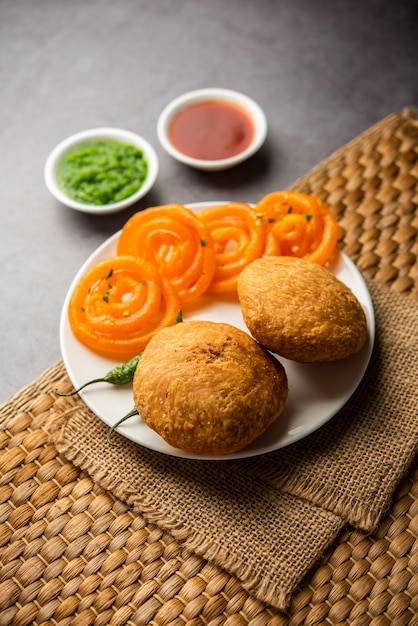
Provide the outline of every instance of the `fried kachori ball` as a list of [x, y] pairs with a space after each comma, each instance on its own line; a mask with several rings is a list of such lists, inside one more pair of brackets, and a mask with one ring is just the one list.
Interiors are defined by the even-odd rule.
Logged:
[[365, 314], [359, 302], [348, 286], [322, 266], [300, 258], [276, 256], [257, 259], [244, 269], [238, 280], [238, 294], [244, 320], [252, 336], [268, 349], [285, 358], [301, 362], [314, 362], [339, 360], [359, 351], [367, 340], [367, 323]]
[[205, 321], [186, 321], [161, 330], [151, 339], [140, 360], [134, 377], [133, 390], [135, 405], [144, 422], [155, 431], [171, 446], [198, 455], [224, 455], [235, 452], [244, 448], [266, 430], [268, 426], [278, 418], [284, 407], [288, 391], [286, 372], [282, 365], [247, 333], [229, 324]]

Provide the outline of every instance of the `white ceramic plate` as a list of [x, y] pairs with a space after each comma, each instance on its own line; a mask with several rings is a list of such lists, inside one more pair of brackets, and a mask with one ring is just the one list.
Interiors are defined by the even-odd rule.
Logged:
[[[273, 451], [288, 445], [310, 434], [332, 418], [351, 396], [360, 382], [368, 365], [373, 347], [375, 332], [373, 304], [365, 282], [354, 264], [345, 254], [340, 252], [332, 268], [333, 273], [351, 288], [365, 311], [368, 327], [368, 341], [360, 352], [343, 360], [329, 363], [301, 364], [280, 358], [288, 376], [289, 394], [285, 408], [279, 419], [260, 437], [244, 450], [225, 456], [196, 456], [171, 447], [158, 435], [142, 422], [139, 416], [132, 417], [118, 428], [118, 432], [129, 439], [149, 449], [178, 457], [214, 460], [223, 460], [255, 456]], [[106, 241], [88, 258], [75, 277], [64, 302], [60, 325], [60, 340], [63, 359], [72, 383], [77, 388], [90, 379], [103, 376], [117, 363], [99, 356], [81, 344], [74, 336], [69, 326], [67, 315], [69, 299], [76, 283], [88, 268], [100, 260], [115, 255], [118, 232]], [[133, 408], [132, 386], [116, 387], [103, 382], [81, 391], [80, 396], [93, 412], [110, 427]], [[205, 296], [188, 312], [184, 311], [184, 320], [199, 319], [229, 323], [248, 332], [243, 320], [240, 307], [234, 297]], [[187, 205], [197, 212], [217, 202]]]

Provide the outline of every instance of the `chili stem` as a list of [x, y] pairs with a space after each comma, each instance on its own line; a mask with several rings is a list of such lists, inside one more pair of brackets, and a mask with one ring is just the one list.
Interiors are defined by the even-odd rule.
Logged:
[[113, 433], [113, 432], [118, 426], [131, 417], [135, 415], [139, 415], [138, 411], [137, 410], [135, 406], [132, 410], [116, 422], [109, 430], [107, 434], [107, 441], [110, 445], [115, 446], [116, 444], [111, 441], [111, 437]]
[[56, 395], [66, 397], [76, 395], [80, 391], [86, 387], [93, 384], [101, 382], [107, 382], [105, 377], [101, 378], [99, 378], [89, 381], [85, 383], [77, 389], [71, 392], [66, 393], [62, 393], [57, 390], [55, 390]]

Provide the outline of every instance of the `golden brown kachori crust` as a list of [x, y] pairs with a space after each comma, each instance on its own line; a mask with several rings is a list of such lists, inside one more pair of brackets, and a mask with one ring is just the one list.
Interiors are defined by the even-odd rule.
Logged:
[[194, 454], [223, 455], [235, 452], [245, 447], [266, 430], [269, 425], [277, 419], [284, 407], [288, 391], [286, 375], [283, 366], [248, 334], [228, 324], [202, 321], [187, 321], [161, 330], [151, 339], [140, 360], [134, 377], [133, 390], [135, 405], [144, 422], [172, 446]]
[[346, 285], [325, 268], [309, 261], [292, 257], [263, 257], [252, 262], [241, 274], [238, 281], [238, 293], [245, 323], [254, 338], [268, 349], [285, 358], [301, 362], [331, 361], [345, 358], [359, 351], [367, 340], [367, 324], [365, 314], [358, 300]]

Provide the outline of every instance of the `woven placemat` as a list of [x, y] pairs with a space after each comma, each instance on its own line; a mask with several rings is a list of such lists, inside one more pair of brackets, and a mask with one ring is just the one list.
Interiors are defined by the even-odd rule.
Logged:
[[356, 264], [366, 278], [373, 278], [380, 284], [389, 286], [396, 292], [418, 298], [418, 239], [417, 235], [418, 221], [418, 110], [405, 108], [402, 112], [392, 114], [340, 149], [306, 175], [294, 183], [294, 188], [319, 198], [329, 206], [337, 216], [340, 227], [340, 245]]
[[[57, 384], [69, 385], [61, 362], [2, 406], [0, 517], [0, 555], [2, 567], [0, 575], [0, 624], [278, 624], [395, 623], [415, 623], [418, 586], [417, 534], [418, 530], [418, 472], [414, 470], [399, 484], [401, 474], [413, 457], [414, 445], [409, 448], [391, 476], [393, 489], [397, 483], [393, 506], [382, 520], [382, 513], [389, 500], [380, 501], [372, 518], [357, 512], [365, 526], [381, 523], [370, 537], [351, 529], [344, 531], [296, 592], [286, 613], [280, 613], [251, 594], [235, 576], [186, 548], [181, 533], [175, 539], [175, 519], [169, 532], [146, 511], [143, 516], [114, 495], [119, 485], [109, 485], [113, 494], [59, 454], [45, 433], [44, 422], [55, 414], [58, 401], [52, 390]], [[296, 184], [296, 188], [321, 196], [339, 216], [342, 227], [341, 246], [350, 253], [368, 279], [380, 312], [386, 299], [410, 320], [417, 294], [417, 178], [418, 126], [415, 112], [407, 110], [391, 116], [341, 150]], [[331, 511], [332, 501], [324, 507], [318, 484], [305, 483], [306, 493], [295, 493], [296, 486], [285, 471], [274, 476], [286, 504], [304, 508], [307, 526], [317, 516], [327, 528], [327, 541], [344, 526], [346, 511]], [[381, 337], [384, 350], [391, 350], [400, 337], [398, 329]], [[261, 482], [271, 479], [266, 464], [257, 467]], [[281, 528], [265, 528], [266, 543]], [[312, 460], [321, 462], [320, 450], [312, 446]], [[411, 367], [409, 384], [416, 387], [416, 377]], [[288, 467], [292, 468], [292, 450], [287, 449]], [[416, 432], [412, 426], [406, 434], [409, 442]], [[305, 551], [312, 560], [312, 545], [305, 545]], [[400, 436], [404, 437], [409, 424], [405, 421]], [[319, 493], [320, 506], [311, 501]], [[330, 485], [342, 476], [332, 475]], [[375, 504], [369, 491], [370, 509]]]

